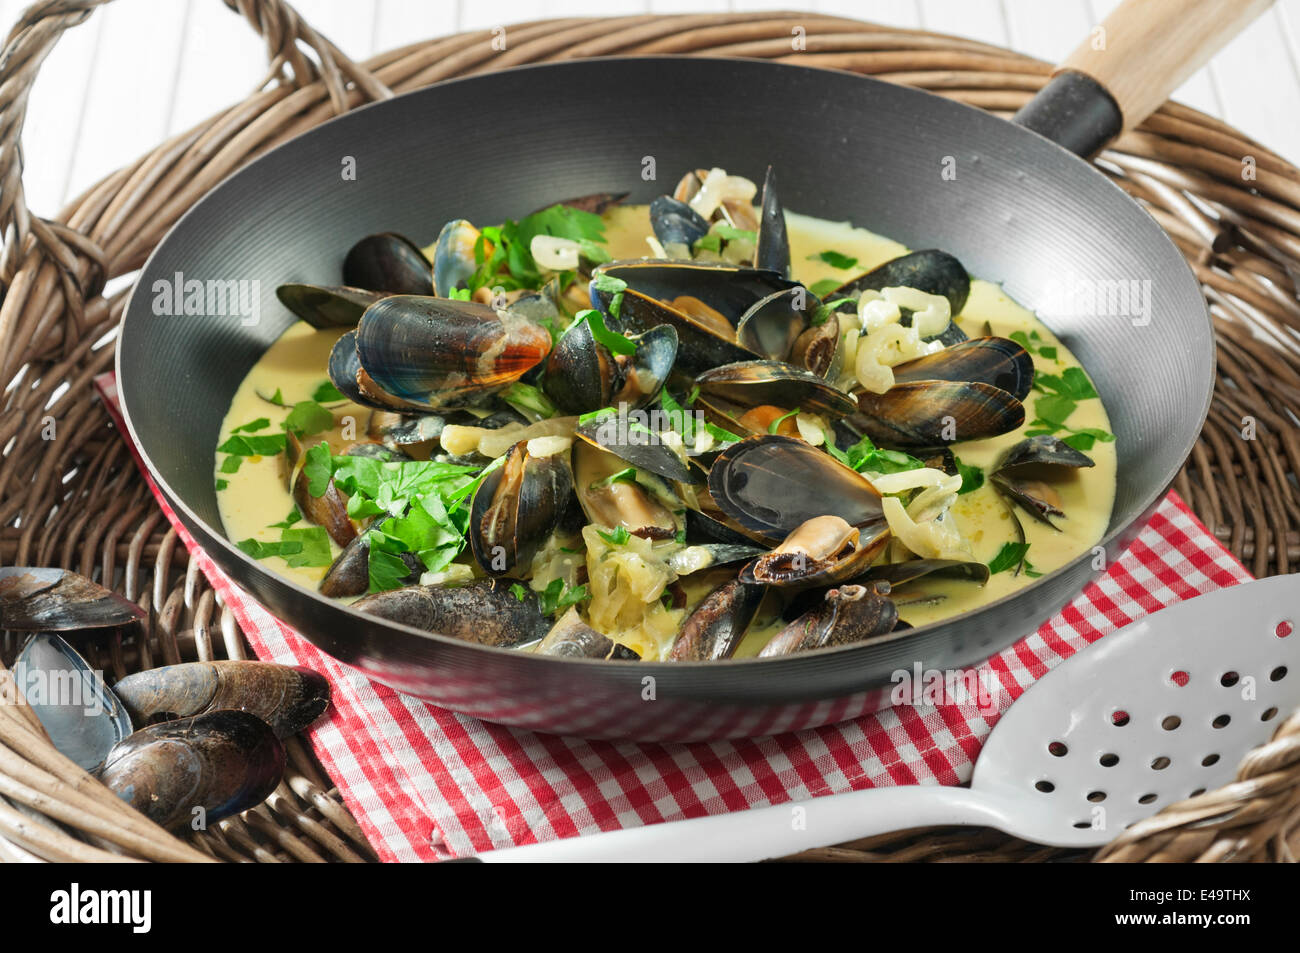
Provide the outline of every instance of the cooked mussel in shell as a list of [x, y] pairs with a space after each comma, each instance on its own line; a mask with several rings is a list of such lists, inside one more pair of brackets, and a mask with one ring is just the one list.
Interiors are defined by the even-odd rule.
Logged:
[[1054, 484], [1073, 471], [1095, 466], [1095, 462], [1087, 455], [1054, 436], [1045, 433], [1024, 439], [1008, 450], [1000, 460], [991, 478], [991, 482], [999, 492], [1016, 503], [1037, 520], [1053, 528], [1057, 528], [1050, 518], [1064, 516], [1059, 492]]
[[708, 661], [729, 658], [734, 654], [746, 630], [756, 613], [765, 593], [765, 587], [732, 580], [711, 591], [686, 619], [671, 647], [668, 658], [673, 661]]
[[486, 572], [492, 575], [506, 575], [525, 569], [553, 531], [570, 505], [573, 497], [573, 483], [568, 461], [570, 442], [567, 438], [550, 437], [518, 442], [507, 452], [501, 465], [486, 475], [475, 492], [471, 506], [468, 536], [476, 562]]
[[561, 616], [536, 649], [538, 654], [573, 658], [586, 658], [631, 661], [639, 660], [640, 656], [632, 649], [611, 640], [582, 621], [577, 609], [571, 607]]
[[888, 528], [882, 525], [874, 525], [870, 536], [865, 538], [859, 528], [852, 526], [839, 516], [829, 513], [809, 520], [798, 527], [776, 547], [751, 561], [740, 571], [741, 582], [774, 586], [780, 588], [801, 588], [833, 585], [863, 574], [881, 554], [889, 540]]
[[342, 286], [324, 286], [296, 283], [278, 285], [276, 292], [278, 299], [299, 318], [318, 329], [334, 327], [355, 327], [365, 310], [376, 301], [383, 297], [385, 293]]
[[113, 686], [114, 692], [126, 708], [136, 726], [142, 728], [158, 720], [172, 720], [224, 710], [241, 710], [256, 716], [269, 725], [279, 739], [286, 738], [306, 728], [326, 711], [330, 702], [329, 684], [321, 674], [304, 667], [293, 667], [264, 662], [223, 660], [177, 664], [135, 673], [120, 680]]
[[417, 586], [374, 593], [364, 597], [352, 605], [354, 609], [429, 632], [483, 645], [508, 648], [543, 639], [550, 628], [547, 618], [541, 613], [536, 595], [517, 582], [496, 578], [476, 581], [465, 585]]
[[239, 813], [264, 801], [282, 780], [286, 752], [272, 728], [254, 714], [236, 710], [220, 710], [142, 728], [111, 749], [99, 779], [121, 799], [158, 824], [176, 833], [200, 825], [205, 828], [221, 819]]
[[472, 302], [411, 295], [393, 295], [377, 302], [364, 313], [356, 332], [356, 353], [361, 372], [383, 393], [413, 407], [431, 411], [464, 406], [504, 389], [546, 358], [552, 344], [548, 331], [519, 315]]
[[343, 262], [343, 279], [346, 286], [392, 295], [430, 295], [434, 293], [432, 265], [419, 247], [403, 236], [389, 232], [364, 237], [350, 249]]
[[888, 595], [890, 591], [888, 583], [876, 582], [870, 586], [858, 585], [844, 585], [827, 591], [821, 604], [808, 611], [789, 624], [770, 640], [758, 657], [772, 657], [812, 650], [861, 642], [893, 631], [898, 621], [897, 607]]

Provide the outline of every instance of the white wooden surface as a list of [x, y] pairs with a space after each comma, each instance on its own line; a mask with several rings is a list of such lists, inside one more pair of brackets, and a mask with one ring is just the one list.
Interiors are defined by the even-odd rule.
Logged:
[[[68, 33], [46, 61], [32, 94], [24, 136], [27, 200], [37, 214], [53, 214], [63, 202], [160, 141], [247, 94], [266, 68], [264, 46], [245, 22], [217, 0], [117, 0]], [[550, 16], [722, 10], [802, 9], [853, 16], [892, 25], [925, 28], [1002, 45], [1053, 61], [1061, 59], [1119, 0], [385, 0], [293, 0], [304, 18], [354, 58], [428, 37]], [[1282, 0], [1178, 91], [1175, 98], [1228, 121], [1297, 164], [1300, 159], [1300, 0]], [[0, 0], [0, 21], [8, 27], [30, 0]]]

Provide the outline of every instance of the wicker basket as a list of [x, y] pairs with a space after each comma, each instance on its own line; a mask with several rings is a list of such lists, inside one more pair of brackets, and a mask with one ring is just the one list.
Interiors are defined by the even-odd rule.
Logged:
[[[811, 14], [782, 13], [566, 19], [511, 25], [509, 50], [497, 51], [487, 30], [425, 41], [354, 64], [280, 0], [225, 0], [266, 39], [271, 62], [267, 83], [249, 98], [169, 141], [91, 188], [51, 220], [30, 215], [22, 192], [20, 138], [31, 83], [54, 42], [106, 0], [48, 0], [29, 9], [9, 34], [0, 68], [0, 221], [4, 226], [0, 351], [6, 410], [0, 422], [0, 560], [7, 564], [63, 566], [97, 578], [149, 610], [140, 635], [90, 649], [92, 664], [115, 675], [190, 658], [245, 657], [243, 637], [166, 524], [90, 384], [113, 361], [112, 335], [126, 294], [101, 295], [106, 280], [135, 271], [174, 221], [219, 180], [270, 148], [357, 104], [455, 77], [534, 62], [603, 55], [661, 53], [758, 57], [847, 70], [919, 87], [1005, 115], [1017, 109], [1044, 83], [1050, 68], [1039, 61], [973, 41]], [[1217, 327], [1219, 379], [1206, 429], [1175, 487], [1212, 532], [1258, 575], [1289, 572], [1300, 562], [1300, 428], [1300, 170], [1216, 119], [1171, 102], [1100, 157], [1099, 164], [1166, 227], [1201, 281]], [[286, 781], [265, 804], [182, 843], [136, 814], [50, 746], [28, 708], [0, 703], [0, 859], [369, 860], [375, 856], [304, 744], [292, 741]], [[1128, 830], [1094, 857], [1107, 860], [1293, 860], [1300, 814], [1300, 714], [1290, 716], [1267, 745], [1246, 756], [1234, 784], [1176, 804]], [[928, 830], [892, 834], [798, 856], [824, 860], [1049, 860], [1090, 856], [1031, 845], [989, 830]], [[41, 441], [45, 417], [57, 420], [58, 440]], [[17, 639], [3, 635], [0, 659], [12, 661]]]

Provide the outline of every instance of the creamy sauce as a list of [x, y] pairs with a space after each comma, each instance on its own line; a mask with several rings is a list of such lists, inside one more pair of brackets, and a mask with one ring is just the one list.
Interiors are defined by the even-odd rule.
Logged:
[[[1029, 545], [1028, 558], [1036, 572], [1048, 574], [1094, 546], [1106, 531], [1114, 498], [1117, 465], [1115, 443], [1098, 441], [1087, 452], [1097, 465], [1054, 482], [1065, 516], [1056, 518], [1057, 531], [1017, 511]], [[324, 380], [328, 353], [342, 330], [318, 331], [298, 321], [267, 352], [240, 385], [220, 431], [223, 442], [235, 428], [262, 416], [272, 422], [261, 434], [277, 433], [289, 410], [262, 399], [279, 389], [286, 404], [308, 399]], [[908, 251], [903, 245], [852, 225], [786, 213], [794, 277], [808, 286], [827, 278], [843, 282]], [[217, 494], [220, 514], [229, 539], [277, 541], [281, 530], [272, 527], [294, 508], [282, 456], [245, 459], [237, 473], [215, 473], [228, 486]], [[955, 321], [972, 338], [987, 332], [1006, 337], [1017, 331], [1038, 333], [1037, 346], [1056, 347], [1056, 360], [1033, 355], [1037, 372], [1056, 375], [1080, 363], [1035, 315], [1006, 296], [996, 284], [973, 279], [969, 300]], [[916, 626], [959, 614], [1000, 598], [1032, 582], [1032, 578], [1006, 571], [994, 574], [984, 586], [957, 580], [922, 580], [894, 590], [902, 619]], [[1010, 513], [987, 481], [983, 487], [959, 497], [951, 511], [975, 558], [988, 564], [1005, 543], [1017, 540]], [[608, 214], [607, 247], [613, 258], [645, 257], [651, 253], [644, 236], [651, 234], [646, 206], [616, 208]], [[953, 444], [952, 450], [965, 464], [981, 467], [988, 473], [1001, 453], [1022, 439], [1026, 426], [997, 438]], [[311, 440], [328, 439], [336, 453], [346, 448], [350, 433], [363, 434], [370, 411], [350, 403], [332, 405], [336, 428]], [[1101, 399], [1081, 400], [1068, 421], [1069, 428], [1111, 430]], [[779, 621], [759, 619], [739, 646], [737, 657], [755, 656], [779, 628]], [[270, 569], [306, 586], [316, 587], [326, 567], [289, 567], [282, 558], [264, 559]], [[858, 259], [851, 270], [840, 270], [814, 256], [827, 249]], [[1027, 420], [1032, 419], [1033, 393], [1027, 400]]]

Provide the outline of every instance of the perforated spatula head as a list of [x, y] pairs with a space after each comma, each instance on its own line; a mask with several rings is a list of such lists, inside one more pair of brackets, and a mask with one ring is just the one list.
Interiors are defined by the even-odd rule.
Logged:
[[1230, 782], [1244, 753], [1267, 740], [1278, 722], [1300, 703], [1300, 576], [1287, 574], [1198, 597], [1160, 611], [1100, 640], [1040, 678], [1000, 719], [979, 754], [971, 789], [1003, 804], [1014, 801], [1017, 810], [1005, 827], [1031, 840], [1060, 845], [1095, 845], [1110, 841], [1126, 827], [1171, 804]]

